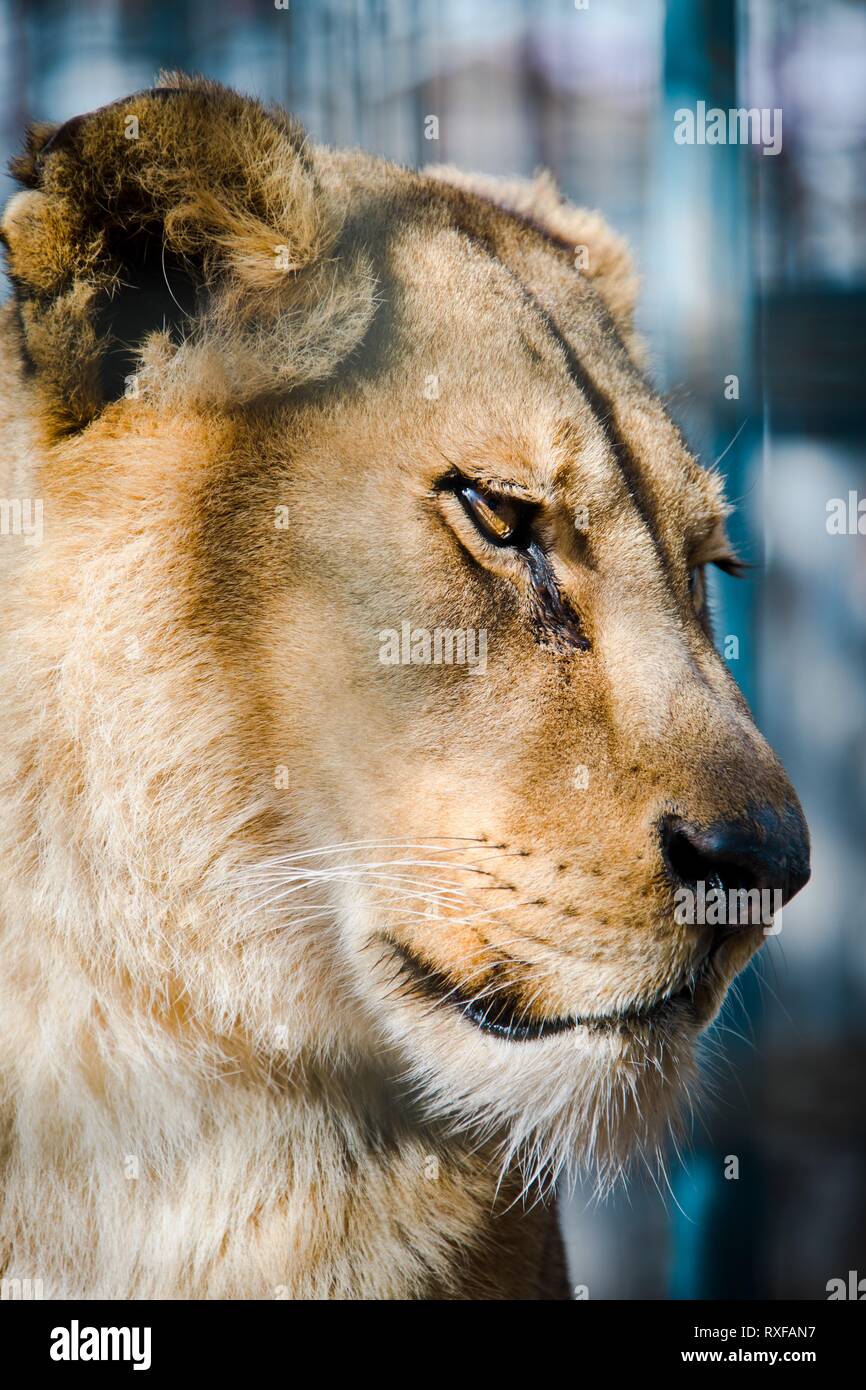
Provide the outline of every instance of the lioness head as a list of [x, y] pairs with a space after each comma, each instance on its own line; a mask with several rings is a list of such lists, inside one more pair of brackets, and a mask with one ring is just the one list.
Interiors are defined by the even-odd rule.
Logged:
[[45, 544], [29, 549], [17, 613], [33, 687], [31, 724], [17, 747], [19, 872], [38, 878], [43, 916], [83, 969], [137, 1000], [156, 1024], [232, 1045], [237, 1056], [325, 1067], [336, 1057], [384, 1067], [434, 1115], [483, 1132], [536, 1173], [578, 1154], [614, 1169], [634, 1144], [654, 1143], [689, 1072], [693, 1043], [764, 936], [753, 910], [715, 924], [675, 909], [688, 894], [774, 889], [785, 903], [808, 879], [808, 835], [796, 796], [713, 645], [705, 579], [708, 566], [735, 569], [720, 478], [699, 466], [643, 374], [632, 324], [635, 282], [627, 250], [596, 215], [565, 205], [547, 180], [509, 185], [441, 170], [423, 174], [310, 145], [288, 117], [201, 81], [169, 76], [159, 87], [63, 125], [33, 130], [3, 227], [14, 287], [15, 416], [45, 515]]

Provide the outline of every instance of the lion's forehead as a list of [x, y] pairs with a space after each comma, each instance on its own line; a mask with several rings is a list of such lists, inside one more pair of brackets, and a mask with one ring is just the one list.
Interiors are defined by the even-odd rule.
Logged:
[[530, 264], [536, 279], [527, 284], [521, 277], [528, 264], [513, 265], [499, 257], [495, 243], [480, 243], [453, 224], [432, 227], [413, 222], [397, 232], [391, 264], [399, 286], [407, 375], [435, 401], [435, 410], [426, 413], [441, 423], [449, 449], [489, 456], [489, 464], [519, 486], [562, 499], [580, 520], [589, 511], [599, 517], [636, 509], [635, 483], [657, 503], [659, 532], [673, 541], [686, 530], [706, 534], [726, 514], [719, 481], [698, 464], [659, 396], [633, 358], [595, 292], [564, 266], [559, 249], [529, 228], [540, 250]]

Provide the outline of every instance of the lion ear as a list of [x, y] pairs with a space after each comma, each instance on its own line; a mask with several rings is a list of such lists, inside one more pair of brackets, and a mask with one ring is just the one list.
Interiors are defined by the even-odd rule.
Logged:
[[120, 394], [145, 364], [172, 363], [174, 379], [187, 389], [217, 396], [222, 388], [236, 400], [326, 374], [362, 333], [372, 311], [373, 289], [368, 265], [341, 265], [334, 253], [340, 217], [327, 203], [317, 177], [314, 155], [300, 126], [288, 116], [205, 80], [169, 73], [152, 89], [54, 127], [41, 124], [30, 131], [24, 153], [13, 164], [13, 173], [25, 187], [8, 204], [2, 226], [27, 354], [51, 395], [56, 422], [65, 429], [80, 428]]
[[465, 173], [451, 166], [433, 166], [424, 171], [433, 177], [473, 193], [540, 226], [548, 234], [572, 246], [575, 267], [590, 281], [601, 296], [615, 321], [627, 336], [631, 336], [639, 281], [626, 241], [611, 229], [599, 212], [576, 206], [564, 199], [550, 173], [544, 170], [533, 179], [507, 178]]

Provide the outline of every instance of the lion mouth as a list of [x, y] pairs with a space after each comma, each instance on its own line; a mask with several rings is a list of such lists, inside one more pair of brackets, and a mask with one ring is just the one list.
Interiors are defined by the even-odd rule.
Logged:
[[515, 993], [503, 987], [491, 995], [484, 992], [474, 995], [464, 991], [444, 974], [422, 963], [402, 944], [390, 941], [399, 961], [403, 981], [416, 994], [427, 1002], [445, 1006], [458, 1013], [479, 1031], [503, 1040], [522, 1043], [542, 1040], [581, 1028], [594, 1032], [626, 1032], [641, 1025], [656, 1024], [677, 1010], [685, 1017], [695, 1012], [698, 996], [705, 984], [711, 963], [711, 952], [685, 983], [632, 1009], [601, 1014], [540, 1017], [530, 1015], [525, 1002]]

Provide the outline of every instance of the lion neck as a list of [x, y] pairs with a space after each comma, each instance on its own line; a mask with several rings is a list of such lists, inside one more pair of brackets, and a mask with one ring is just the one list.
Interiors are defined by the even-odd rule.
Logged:
[[[26, 1022], [23, 1002], [17, 1019], [5, 1018], [16, 1034], [14, 1074], [7, 1089], [3, 1235], [9, 1275], [42, 1279], [46, 1297], [361, 1298], [459, 1296], [517, 1296], [546, 1231], [546, 1213], [522, 1214], [513, 1181], [496, 1197], [495, 1169], [487, 1158], [424, 1124], [402, 1106], [388, 1078], [358, 1061], [327, 1067], [315, 1058], [275, 1059], [270, 1076], [245, 1040], [183, 1030], [123, 1000], [122, 991], [98, 993], [66, 974], [62, 991], [43, 975], [44, 1006]], [[492, 1260], [492, 1246], [512, 1250], [514, 1261]]]
[[324, 1059], [320, 1052], [264, 1047], [261, 1038], [236, 1022], [232, 1030], [204, 1020], [193, 995], [167, 984], [159, 997], [121, 974], [93, 973], [79, 952], [55, 942], [52, 952], [26, 950], [22, 931], [6, 972], [0, 1016], [9, 1064], [5, 1080], [2, 1250], [8, 1276], [41, 1279], [47, 1297], [385, 1298], [400, 1297], [519, 1296], [534, 1277], [549, 1224], [548, 1212], [522, 1213], [516, 1179], [507, 1179], [499, 1192], [493, 1158], [424, 1121], [401, 1097], [399, 1080], [356, 1050]]

